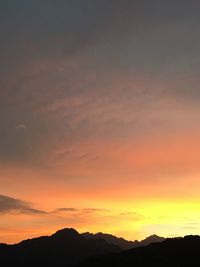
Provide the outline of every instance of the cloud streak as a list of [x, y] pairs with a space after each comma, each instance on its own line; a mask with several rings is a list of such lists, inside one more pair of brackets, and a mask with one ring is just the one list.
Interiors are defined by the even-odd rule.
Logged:
[[32, 215], [45, 215], [46, 213], [45, 211], [38, 209], [33, 208], [31, 204], [22, 200], [18, 199], [3, 195], [0, 195], [0, 215], [2, 215], [10, 213], [12, 214], [12, 213]]
[[62, 213], [63, 214], [77, 214], [79, 215], [96, 213], [101, 212], [109, 212], [109, 210], [107, 209], [93, 208], [82, 208], [66, 207], [58, 208], [52, 211], [46, 211], [39, 209], [35, 209], [32, 204], [26, 201], [8, 196], [2, 195], [0, 195], [0, 215], [11, 214], [22, 214], [39, 216], [42, 215], [49, 215]]

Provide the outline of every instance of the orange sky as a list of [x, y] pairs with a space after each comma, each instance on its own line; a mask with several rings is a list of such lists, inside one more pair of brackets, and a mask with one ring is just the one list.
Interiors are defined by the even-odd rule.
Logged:
[[4, 195], [25, 201], [34, 209], [45, 211], [45, 214], [24, 212], [16, 209], [1, 213], [1, 223], [0, 236], [2, 242], [16, 242], [24, 238], [46, 234], [50, 234], [60, 228], [73, 227], [82, 232], [87, 231], [96, 232], [100, 231], [107, 232], [130, 239], [141, 239], [153, 233], [165, 236], [175, 236], [199, 232], [199, 197], [200, 193], [198, 163], [200, 151], [195, 137], [189, 136], [184, 146], [171, 138], [162, 140], [152, 138], [149, 143], [144, 143], [135, 145], [130, 142], [126, 145], [122, 143], [102, 145], [94, 145], [90, 148], [95, 154], [98, 150], [101, 157], [93, 159], [87, 158], [80, 161], [73, 160], [42, 168], [34, 168], [18, 166], [2, 166], [2, 178], [1, 189]]
[[199, 234], [200, 166], [200, 130], [199, 123], [200, 111], [199, 47], [200, 43], [199, 18], [199, 4], [195, 1], [182, 1], [180, 9], [180, 1], [114, 1], [110, 0], [62, 1], [13, 1], [9, 4], [4, 0], [0, 5], [0, 31], [1, 35], [0, 54], [1, 61], [0, 74], [0, 232], [0, 242], [14, 243], [26, 238], [52, 233], [60, 228], [73, 227], [79, 231], [102, 232], [110, 233], [130, 239], [142, 239], [148, 235], [175, 236], [190, 234]]

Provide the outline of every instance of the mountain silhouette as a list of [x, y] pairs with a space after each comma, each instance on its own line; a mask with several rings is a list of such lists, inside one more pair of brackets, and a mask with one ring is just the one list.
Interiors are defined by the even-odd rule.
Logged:
[[179, 238], [167, 239], [160, 243], [153, 243], [147, 246], [143, 246], [119, 253], [112, 254], [104, 256], [91, 259], [76, 266], [77, 267], [126, 267], [142, 267], [146, 266], [151, 267], [200, 267], [200, 236], [187, 236], [183, 238]]
[[102, 233], [100, 232], [95, 234], [87, 232], [82, 234], [85, 238], [89, 238], [96, 239], [100, 238], [104, 239], [107, 243], [116, 245], [120, 247], [121, 249], [126, 250], [133, 248], [137, 248], [136, 247], [149, 245], [151, 243], [157, 242], [161, 242], [165, 240], [165, 238], [157, 236], [158, 235], [152, 235], [141, 241], [128, 241], [122, 238], [119, 238], [113, 235], [109, 234]]
[[0, 244], [0, 262], [1, 266], [6, 267], [30, 267], [35, 266], [39, 267], [52, 266], [58, 267], [63, 266], [67, 267], [78, 263], [88, 258], [104, 254], [116, 252], [120, 252], [121, 248], [113, 244], [109, 244], [104, 240], [100, 238], [98, 239], [86, 239], [74, 229], [64, 229], [60, 230], [51, 236], [45, 236], [37, 238], [26, 240], [14, 245], [10, 245]]
[[126, 250], [133, 248], [139, 245], [140, 242], [138, 241], [128, 241], [122, 238], [119, 238], [113, 235], [109, 234], [102, 233], [100, 232], [95, 234], [87, 232], [85, 233], [84, 233], [81, 235], [88, 239], [94, 239], [94, 240], [99, 238], [104, 239], [107, 243], [116, 245], [120, 247], [121, 249]]
[[164, 241], [165, 239], [166, 238], [162, 237], [156, 235], [152, 235], [148, 237], [141, 241], [140, 241], [138, 246], [146, 246], [152, 243], [159, 243]]
[[[189, 267], [195, 267], [200, 266], [200, 236], [187, 236], [183, 238], [178, 238], [166, 239], [153, 235], [141, 241], [130, 241], [107, 234], [100, 233], [94, 234], [89, 233], [79, 234], [76, 230], [67, 228], [58, 231], [50, 236], [44, 236], [26, 240], [14, 245], [9, 245], [0, 243], [0, 264], [4, 267], [51, 267], [53, 266], [60, 267], [128, 267], [132, 266], [137, 267], [150, 266], [161, 267]], [[126, 250], [128, 247], [136, 244], [137, 247]]]

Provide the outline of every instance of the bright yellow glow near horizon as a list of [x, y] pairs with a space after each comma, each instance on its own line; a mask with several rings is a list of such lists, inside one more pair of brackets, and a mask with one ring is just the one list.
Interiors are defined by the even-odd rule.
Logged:
[[155, 234], [166, 237], [182, 236], [190, 234], [196, 234], [200, 233], [200, 223], [199, 225], [200, 214], [199, 205], [200, 199], [180, 201], [182, 200], [155, 200], [126, 203], [126, 208], [118, 203], [112, 205], [112, 210], [110, 209], [111, 202], [108, 206], [108, 210], [97, 211], [94, 213], [86, 212], [83, 218], [74, 219], [74, 216], [80, 216], [76, 214], [67, 215], [61, 214], [55, 216], [49, 215], [42, 218], [32, 218], [32, 216], [22, 215], [17, 218], [14, 218], [15, 215], [8, 215], [4, 218], [8, 228], [13, 224], [11, 220], [15, 219], [16, 226], [18, 230], [13, 228], [1, 234], [1, 242], [6, 242], [11, 243], [20, 241], [21, 239], [33, 237], [46, 234], [50, 235], [54, 232], [62, 228], [68, 227], [72, 227], [81, 232], [89, 231], [94, 233], [99, 231], [116, 235], [116, 236], [123, 237], [129, 240], [140, 240], [150, 235]]

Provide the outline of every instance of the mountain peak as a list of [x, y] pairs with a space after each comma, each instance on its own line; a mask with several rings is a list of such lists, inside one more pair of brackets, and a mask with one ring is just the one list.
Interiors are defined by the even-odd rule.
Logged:
[[79, 263], [87, 259], [87, 258], [96, 257], [101, 255], [110, 253], [121, 252], [121, 248], [117, 246], [112, 244], [108, 244], [105, 240], [101, 239], [93, 240], [88, 240], [85, 238], [74, 229], [72, 228], [65, 228], [58, 231], [50, 236], [45, 236], [32, 239], [26, 240], [14, 245], [0, 245], [0, 258], [1, 266], [27, 266], [31, 267], [38, 266], [38, 267], [45, 266], [58, 266], [56, 267], [63, 266], [69, 267]]
[[163, 237], [161, 237], [155, 234], [154, 234], [152, 235], [151, 235], [140, 242], [140, 243], [142, 246], [146, 246], [152, 243], [157, 243], [162, 242], [166, 239]]
[[65, 228], [60, 230], [59, 230], [52, 235], [52, 237], [61, 238], [61, 237], [63, 238], [67, 237], [68, 238], [75, 238], [81, 235], [74, 229], [72, 228]]
[[158, 240], [163, 239], [163, 240], [166, 238], [162, 237], [161, 237], [155, 234], [154, 234], [152, 235], [151, 235], [145, 238], [144, 240], [153, 240], [153, 239], [157, 240], [160, 239]]

